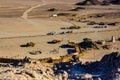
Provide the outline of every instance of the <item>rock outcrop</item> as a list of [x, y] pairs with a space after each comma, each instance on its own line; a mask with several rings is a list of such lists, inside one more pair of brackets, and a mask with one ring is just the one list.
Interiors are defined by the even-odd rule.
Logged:
[[118, 52], [112, 52], [112, 53], [104, 56], [101, 60], [98, 67], [101, 68], [101, 71], [104, 72], [103, 76], [102, 76], [104, 80], [114, 80], [112, 79], [119, 80], [120, 78], [120, 53]]
[[[71, 60], [67, 62], [62, 62], [54, 64], [54, 66], [53, 67], [47, 63], [44, 64], [39, 61], [32, 61], [32, 60], [28, 62], [28, 60], [24, 59], [24, 61], [20, 62], [21, 64], [14, 66], [13, 64], [5, 63], [0, 63], [0, 65], [10, 65], [8, 66], [1, 66], [0, 71], [0, 79], [7, 80], [25, 80], [58, 80], [69, 80], [67, 79], [74, 80], [83, 80], [87, 79], [92, 80], [111, 80], [115, 79], [116, 80], [120, 80], [120, 53], [118, 52], [112, 52], [112, 53], [105, 55], [100, 61], [94, 62], [89, 62], [83, 65], [77, 56], [73, 56]], [[94, 76], [94, 75], [98, 75], [99, 76]]]
[[[56, 75], [57, 72], [57, 74], [62, 72], [65, 71], [69, 74], [68, 78], [71, 79], [80, 80], [78, 79], [82, 80], [83, 76], [85, 76], [88, 72], [90, 76], [91, 73], [91, 77], [87, 78], [86, 79], [94, 79], [92, 80], [96, 79], [109, 80], [113, 80], [114, 78], [119, 80], [120, 78], [120, 53], [118, 52], [113, 52], [109, 54], [104, 56], [100, 61], [94, 62], [90, 62], [85, 64], [81, 64], [81, 62], [77, 60], [77, 61], [70, 60], [72, 61], [68, 62], [64, 62], [55, 64], [54, 69]], [[95, 75], [99, 75], [97, 76], [93, 76]], [[94, 75], [92, 75], [93, 73]], [[85, 79], [85, 77], [83, 78]]]

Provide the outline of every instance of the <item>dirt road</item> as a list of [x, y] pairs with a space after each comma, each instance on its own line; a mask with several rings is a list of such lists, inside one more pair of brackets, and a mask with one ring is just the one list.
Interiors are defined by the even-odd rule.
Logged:
[[33, 6], [25, 11], [21, 17], [26, 20], [28, 19], [28, 16], [29, 12], [30, 12], [34, 9], [47, 4], [45, 0], [42, 0], [42, 3], [37, 5]]

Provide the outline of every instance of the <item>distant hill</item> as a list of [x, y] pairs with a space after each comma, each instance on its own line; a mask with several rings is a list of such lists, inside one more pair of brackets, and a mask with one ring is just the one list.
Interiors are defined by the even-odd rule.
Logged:
[[115, 4], [119, 5], [120, 4], [120, 0], [102, 0], [104, 1], [96, 0], [84, 0], [84, 1], [76, 3], [76, 5], [102, 5]]
[[120, 0], [105, 0], [112, 4], [120, 4]]
[[85, 1], [76, 3], [76, 5], [96, 5], [101, 4], [101, 2], [97, 0], [83, 0]]

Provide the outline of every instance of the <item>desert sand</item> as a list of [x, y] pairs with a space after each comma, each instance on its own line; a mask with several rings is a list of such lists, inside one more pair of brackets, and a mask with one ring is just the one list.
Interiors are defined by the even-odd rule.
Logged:
[[[119, 53], [120, 51], [120, 41], [117, 39], [120, 38], [120, 5], [111, 4], [109, 5], [76, 5], [76, 3], [84, 1], [85, 0], [0, 0], [0, 58], [6, 58], [18, 59], [22, 59], [26, 57], [26, 56], [33, 60], [47, 58], [57, 59], [61, 56], [78, 53], [76, 52], [69, 52], [71, 51], [75, 51], [75, 49], [62, 46], [68, 44], [69, 41], [73, 42], [78, 43], [82, 42], [84, 38], [88, 38], [92, 39], [93, 43], [95, 41], [101, 40], [105, 41], [109, 44], [112, 45], [113, 49], [103, 49], [102, 45], [99, 50], [95, 49], [86, 50], [85, 52], [81, 53], [80, 61], [83, 63], [89, 62], [100, 61], [103, 56], [110, 53], [118, 51]], [[16, 68], [14, 64], [4, 63], [0, 63], [0, 79], [19, 80], [34, 80], [32, 79], [39, 80], [57, 80], [61, 78], [61, 74], [54, 76], [51, 66], [55, 66], [50, 64], [33, 61], [34, 62], [28, 63], [20, 62]], [[53, 40], [59, 40], [62, 42], [54, 44], [50, 44], [48, 43]], [[30, 42], [31, 42], [35, 44], [35, 46], [31, 47], [32, 46], [27, 46], [25, 45]], [[110, 42], [112, 36], [114, 36], [116, 40], [114, 43]], [[106, 26], [106, 28], [97, 28], [102, 24], [99, 24], [103, 21], [102, 26]], [[68, 28], [72, 26], [73, 27], [80, 27], [80, 29], [70, 29]], [[29, 53], [34, 52], [36, 51], [40, 53], [35, 55]], [[47, 34], [51, 32], [55, 32], [55, 34], [53, 35], [49, 35]], [[115, 25], [107, 25], [110, 23], [115, 23]], [[90, 21], [91, 22], [96, 23], [94, 24], [89, 25]], [[86, 76], [90, 76], [92, 75], [86, 74]], [[74, 67], [73, 63], [72, 65], [73, 69]], [[3, 66], [8, 66], [6, 67], [1, 67]], [[78, 63], [75, 64], [79, 65]], [[61, 29], [64, 28], [66, 29]]]
[[[73, 8], [77, 6], [75, 5], [74, 4], [79, 1], [77, 0], [71, 0], [68, 2], [67, 0], [63, 3], [61, 0], [60, 2], [55, 0], [50, 1], [46, 0], [41, 1], [43, 0], [25, 1], [16, 1], [12, 0], [9, 4], [7, 1], [3, 1], [1, 0], [2, 2], [0, 5], [0, 53], [1, 57], [5, 56], [14, 57], [21, 57], [28, 56], [34, 58], [41, 58], [54, 56], [58, 56], [67, 54], [67, 49], [61, 48], [60, 49], [60, 45], [65, 44], [66, 44], [68, 40], [77, 42], [81, 42], [83, 38], [87, 38], [86, 37], [93, 39], [94, 41], [97, 40], [107, 40], [111, 38], [111, 36], [115, 36], [116, 38], [120, 37], [120, 29], [119, 25], [112, 27], [109, 26], [108, 28], [104, 29], [98, 29], [92, 28], [96, 26], [94, 25], [87, 25], [87, 23], [85, 22], [76, 22], [77, 18], [78, 19], [82, 16], [99, 13], [108, 13], [119, 12], [120, 8], [119, 9], [119, 5], [101, 6], [82, 6], [86, 8], [85, 10], [73, 11], [68, 11]], [[86, 18], [86, 20], [90, 21], [103, 22], [101, 21], [108, 22], [119, 22], [119, 17], [115, 18], [97, 18], [99, 19], [91, 18]], [[73, 25], [74, 24], [81, 27], [81, 29], [75, 30], [72, 31], [75, 33], [69, 34], [58, 34], [61, 32], [66, 32], [69, 30], [62, 30], [59, 28], [64, 27], [68, 27]], [[75, 13], [78, 15], [74, 17], [64, 17], [66, 16], [58, 17], [51, 17], [52, 14], [63, 13], [61, 12], [71, 13], [71, 14]], [[27, 43], [28, 42], [33, 42], [36, 44], [35, 47], [31, 47], [27, 48], [20, 47], [20, 45]], [[48, 44], [47, 42], [52, 40], [55, 39], [59, 39], [59, 40], [63, 39], [63, 42], [60, 44]], [[36, 51], [34, 50], [38, 50], [42, 51], [42, 54], [38, 55], [30, 55], [29, 52], [32, 51]], [[50, 54], [50, 51], [54, 50], [52, 49], [57, 49], [59, 50], [59, 54]], [[56, 35], [45, 35], [48, 33], [53, 31], [57, 32], [56, 33]], [[59, 10], [56, 11], [51, 11], [53, 12], [46, 11], [51, 8], [55, 8]], [[69, 18], [76, 18], [76, 20], [71, 21], [69, 21]], [[104, 31], [105, 32], [100, 32], [100, 31]]]

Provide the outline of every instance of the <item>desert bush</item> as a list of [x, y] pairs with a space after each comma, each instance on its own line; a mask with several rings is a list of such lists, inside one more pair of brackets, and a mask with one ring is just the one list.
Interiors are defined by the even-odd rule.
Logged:
[[88, 38], [84, 38], [83, 41], [86, 42], [92, 42], [92, 39]]

